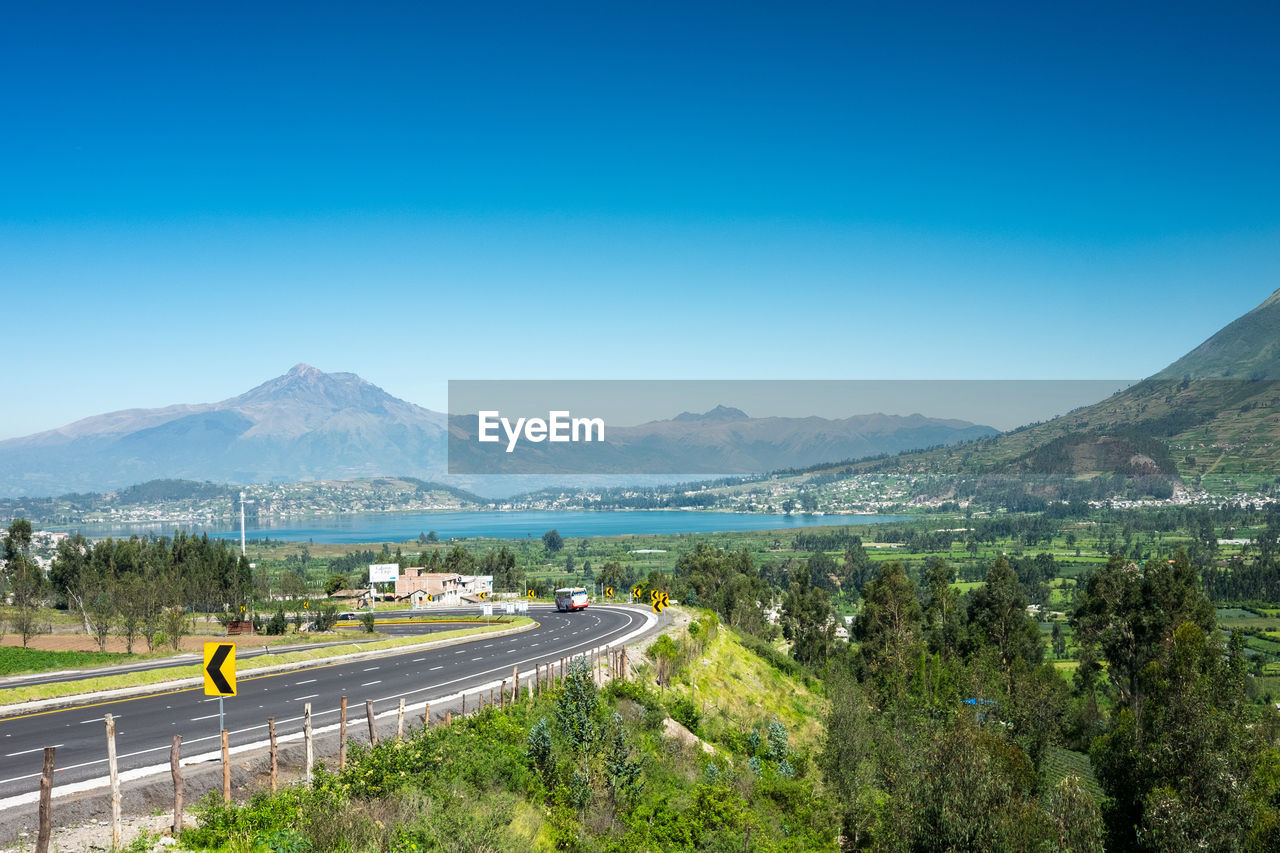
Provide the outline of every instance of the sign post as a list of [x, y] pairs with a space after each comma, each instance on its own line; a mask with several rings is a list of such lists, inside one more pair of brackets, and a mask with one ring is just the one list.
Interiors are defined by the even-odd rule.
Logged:
[[209, 642], [204, 644], [204, 695], [219, 697], [219, 723], [220, 731], [225, 731], [223, 696], [236, 696], [236, 676], [235, 643], [227, 643]]

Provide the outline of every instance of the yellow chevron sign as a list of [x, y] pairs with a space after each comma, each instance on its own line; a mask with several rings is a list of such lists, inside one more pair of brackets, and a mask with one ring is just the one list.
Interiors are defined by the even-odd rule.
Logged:
[[236, 674], [235, 643], [228, 643], [209, 642], [204, 644], [204, 694], [211, 696], [236, 696]]

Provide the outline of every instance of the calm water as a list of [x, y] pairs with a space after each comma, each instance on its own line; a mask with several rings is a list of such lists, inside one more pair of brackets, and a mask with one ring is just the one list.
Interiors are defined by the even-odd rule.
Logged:
[[[515, 539], [538, 538], [552, 527], [565, 537], [613, 536], [635, 534], [683, 534], [860, 525], [904, 520], [903, 516], [862, 516], [858, 515], [796, 516], [681, 511], [564, 512], [532, 511], [522, 512], [377, 513], [286, 520], [246, 527], [247, 538], [334, 543], [368, 543], [405, 541], [434, 530], [441, 539], [482, 537]], [[139, 534], [167, 535], [183, 525], [148, 524], [144, 525], [87, 525], [76, 528], [90, 538]], [[212, 537], [239, 538], [239, 527], [227, 526], [187, 529], [208, 533]]]

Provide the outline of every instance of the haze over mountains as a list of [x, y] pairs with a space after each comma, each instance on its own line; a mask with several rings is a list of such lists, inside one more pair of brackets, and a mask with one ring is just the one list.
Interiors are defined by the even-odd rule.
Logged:
[[[645, 458], [673, 460], [690, 475], [805, 467], [926, 447], [934, 449], [855, 466], [864, 471], [874, 466], [967, 478], [1059, 478], [1060, 487], [1104, 475], [1221, 489], [1272, 481], [1280, 472], [1280, 294], [1280, 290], [1165, 369], [1102, 401], [1046, 422], [1002, 433], [964, 421], [875, 414], [842, 418], [753, 418], [729, 405], [632, 427], [610, 428], [619, 452], [631, 454], [632, 470], [645, 470]], [[532, 454], [531, 479], [446, 476], [447, 416], [396, 398], [352, 373], [326, 373], [302, 364], [238, 397], [214, 403], [115, 412], [81, 420], [60, 429], [0, 442], [0, 496], [41, 496], [116, 489], [151, 480], [178, 478], [240, 484], [380, 476], [405, 476], [446, 482], [493, 496], [548, 486], [550, 479]], [[581, 478], [560, 478], [565, 486], [582, 485]]]
[[78, 491], [104, 491], [151, 480], [175, 478], [240, 483], [346, 478], [387, 474], [434, 476], [445, 470], [444, 415], [398, 399], [352, 373], [326, 373], [301, 363], [283, 375], [238, 396], [217, 403], [114, 412], [84, 419], [59, 429], [0, 442], [0, 493], [8, 495], [50, 495]]
[[740, 409], [719, 404], [705, 413], [684, 412], [672, 418], [630, 426], [609, 426], [603, 443], [577, 444], [521, 443], [516, 453], [507, 453], [502, 442], [482, 444], [477, 441], [477, 418], [473, 415], [450, 416], [450, 470], [478, 474], [519, 474], [551, 476], [570, 472], [589, 475], [666, 474], [726, 475], [760, 473], [942, 445], [950, 445], [999, 434], [994, 428], [956, 419], [929, 418], [918, 414], [903, 416], [878, 413], [831, 419], [816, 416], [751, 418]]
[[[551, 478], [447, 477], [446, 416], [401, 400], [351, 373], [326, 373], [303, 364], [239, 396], [216, 403], [121, 411], [87, 418], [59, 429], [0, 442], [0, 496], [37, 496], [112, 490], [156, 479], [186, 479], [242, 484], [399, 475], [441, 481], [494, 495], [547, 487]], [[617, 429], [632, 457], [626, 470], [641, 471], [655, 457], [677, 463], [662, 470], [693, 474], [741, 470], [764, 471], [962, 441], [997, 432], [968, 422], [911, 416], [863, 415], [844, 419], [802, 418], [751, 418], [737, 409], [718, 407], [702, 414], [684, 413], [671, 420]], [[582, 485], [585, 478], [560, 478], [565, 485]]]

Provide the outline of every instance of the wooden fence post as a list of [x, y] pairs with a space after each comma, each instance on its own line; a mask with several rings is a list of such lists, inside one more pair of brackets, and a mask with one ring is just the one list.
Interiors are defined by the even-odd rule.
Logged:
[[446, 710], [444, 723], [447, 728], [451, 725], [451, 712], [447, 711]]
[[105, 717], [111, 801], [112, 825], [112, 849], [119, 849], [121, 840], [121, 813], [120, 790], [115, 737], [115, 723], [113, 715], [108, 712]]
[[427, 730], [430, 726], [430, 702], [424, 702], [423, 721], [423, 728]]
[[278, 757], [277, 740], [274, 717], [268, 717], [268, 723], [270, 746], [270, 784], [272, 793], [277, 790], [278, 767]]
[[171, 771], [174, 787], [174, 803], [173, 822], [171, 832], [175, 839], [182, 833], [183, 817], [183, 783], [180, 759], [182, 735], [174, 735], [171, 750]]
[[35, 853], [48, 853], [51, 834], [51, 792], [54, 770], [56, 747], [45, 747], [43, 753], [43, 765], [40, 783], [39, 810], [39, 826]]
[[223, 791], [225, 804], [230, 804], [231, 798], [231, 778], [229, 760], [229, 749], [228, 732], [224, 729], [221, 733], [221, 752], [223, 775]]
[[309, 785], [312, 781], [312, 766], [314, 763], [314, 747], [312, 730], [311, 711], [311, 702], [304, 703], [304, 731], [305, 753], [305, 780]]
[[373, 704], [373, 700], [366, 700], [366, 713], [370, 736], [370, 742], [371, 746], [376, 746], [378, 742]]
[[405, 702], [404, 698], [402, 696], [399, 701], [397, 720], [397, 740], [403, 740], [404, 736], [404, 724]]
[[340, 725], [339, 736], [340, 740], [339, 749], [339, 767], [340, 771], [345, 768], [347, 747], [346, 743], [347, 739], [346, 735], [347, 725], [347, 713], [348, 697], [344, 694], [341, 698], [340, 709]]

